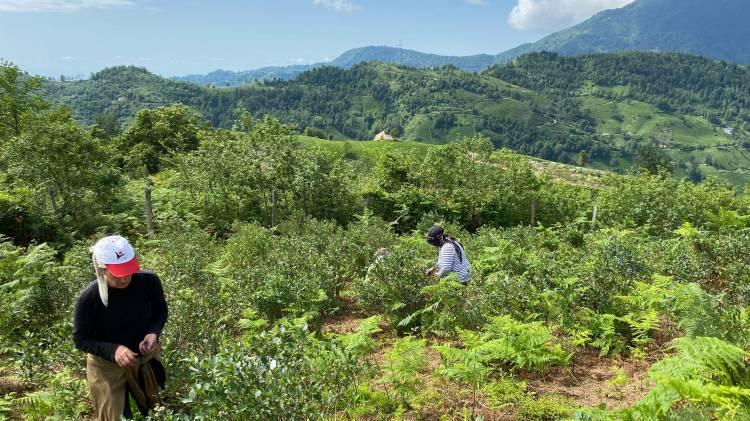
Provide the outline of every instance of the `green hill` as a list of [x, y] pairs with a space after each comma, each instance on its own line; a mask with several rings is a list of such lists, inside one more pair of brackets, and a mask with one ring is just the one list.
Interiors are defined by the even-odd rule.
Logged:
[[679, 175], [717, 174], [738, 184], [747, 181], [750, 168], [748, 125], [750, 121], [750, 72], [743, 67], [680, 54], [628, 53], [594, 55], [571, 58], [548, 53], [527, 55], [508, 65], [496, 66], [478, 74], [465, 72], [452, 66], [430, 69], [417, 69], [379, 63], [358, 64], [350, 69], [324, 67], [305, 72], [293, 81], [276, 81], [229, 89], [206, 88], [160, 78], [136, 67], [107, 69], [88, 81], [48, 84], [49, 94], [72, 107], [82, 121], [92, 122], [98, 113], [111, 113], [124, 123], [140, 108], [182, 102], [196, 109], [216, 127], [231, 127], [237, 107], [258, 116], [272, 114], [302, 130], [311, 126], [333, 139], [370, 139], [381, 130], [392, 128], [403, 138], [438, 144], [459, 136], [483, 133], [498, 146], [512, 148], [520, 153], [566, 163], [578, 162], [584, 150], [586, 163], [597, 168], [628, 169], [649, 146], [670, 160]]

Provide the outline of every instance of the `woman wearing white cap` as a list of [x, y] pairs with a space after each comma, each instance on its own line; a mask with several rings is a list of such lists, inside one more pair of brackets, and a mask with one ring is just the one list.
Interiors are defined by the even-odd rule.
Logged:
[[156, 404], [159, 388], [164, 386], [165, 376], [164, 369], [158, 358], [158, 340], [167, 318], [167, 306], [160, 280], [155, 274], [141, 270], [133, 249], [125, 238], [118, 236], [109, 236], [98, 241], [92, 248], [92, 259], [97, 279], [82, 291], [75, 306], [73, 335], [76, 347], [87, 354], [87, 381], [99, 420], [119, 420], [121, 416], [132, 417], [128, 396], [132, 396], [140, 410], [144, 414]]

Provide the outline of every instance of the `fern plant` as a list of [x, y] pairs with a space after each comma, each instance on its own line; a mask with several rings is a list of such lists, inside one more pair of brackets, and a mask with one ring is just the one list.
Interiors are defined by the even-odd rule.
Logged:
[[8, 394], [0, 397], [0, 421], [4, 421], [8, 419], [12, 412], [13, 408], [13, 400], [12, 395]]
[[481, 351], [486, 361], [499, 361], [517, 367], [525, 369], [543, 370], [551, 366], [566, 366], [573, 355], [564, 350], [560, 344], [556, 342], [551, 330], [541, 322], [530, 322], [526, 323], [518, 321], [507, 315], [493, 318], [489, 324], [483, 328], [481, 336], [482, 343]]
[[425, 353], [426, 340], [408, 336], [399, 339], [395, 342], [393, 348], [386, 354], [385, 369], [385, 374], [380, 381], [391, 385], [398, 396], [399, 401], [402, 406], [407, 406], [410, 398], [414, 396], [420, 382], [417, 374], [421, 371], [425, 369], [427, 362], [427, 357]]
[[373, 349], [375, 343], [372, 337], [375, 334], [381, 332], [379, 324], [383, 318], [379, 314], [368, 318], [361, 322], [361, 323], [355, 332], [335, 338], [343, 347], [346, 352], [356, 358], [366, 355]]
[[582, 309], [578, 329], [570, 329], [577, 334], [578, 344], [585, 344], [600, 349], [602, 355], [621, 352], [628, 347], [633, 353], [640, 353], [652, 341], [653, 333], [660, 329], [662, 317], [669, 317], [689, 336], [720, 336], [715, 326], [719, 318], [715, 299], [704, 291], [698, 284], [692, 283], [685, 284], [676, 282], [670, 277], [654, 274], [650, 282], [635, 282], [632, 291], [626, 295], [619, 295], [615, 297], [616, 304], [613, 309], [614, 314], [608, 313], [599, 314], [589, 309]]
[[701, 418], [713, 418], [719, 420], [737, 420], [750, 418], [750, 372], [747, 359], [750, 355], [747, 351], [716, 338], [706, 337], [683, 337], [673, 341], [671, 347], [676, 351], [675, 355], [654, 364], [649, 371], [649, 376], [656, 384], [653, 390], [633, 407], [614, 411], [605, 411], [593, 409], [579, 411], [575, 419], [604, 420], [614, 419], [639, 420], [645, 419], [664, 420], [692, 415], [702, 414]]
[[471, 415], [473, 418], [477, 400], [477, 392], [485, 381], [489, 371], [484, 362], [486, 358], [481, 351], [484, 344], [478, 333], [465, 330], [459, 330], [459, 335], [464, 345], [464, 348], [455, 348], [450, 346], [436, 345], [433, 348], [439, 352], [441, 356], [441, 365], [437, 373], [449, 379], [469, 386], [472, 391], [472, 404]]
[[87, 389], [85, 381], [77, 378], [67, 369], [64, 369], [50, 378], [48, 386], [44, 389], [32, 392], [18, 398], [19, 408], [25, 419], [67, 420], [78, 419], [88, 410]]

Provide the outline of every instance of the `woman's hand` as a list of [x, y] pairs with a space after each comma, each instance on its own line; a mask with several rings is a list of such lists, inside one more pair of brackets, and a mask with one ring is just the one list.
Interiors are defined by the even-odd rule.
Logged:
[[137, 360], [137, 354], [136, 354], [125, 346], [121, 345], [116, 349], [115, 356], [115, 361], [119, 366], [124, 367], [128, 367], [133, 365]]
[[157, 335], [153, 333], [148, 333], [144, 338], [139, 345], [139, 349], [142, 355], [150, 353], [154, 351], [157, 341]]

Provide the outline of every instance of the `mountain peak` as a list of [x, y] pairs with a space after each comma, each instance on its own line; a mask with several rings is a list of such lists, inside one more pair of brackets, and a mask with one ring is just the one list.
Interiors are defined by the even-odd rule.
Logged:
[[638, 0], [622, 8], [602, 11], [586, 21], [567, 29], [553, 34], [535, 43], [521, 46], [499, 55], [499, 61], [506, 61], [532, 51], [554, 51], [565, 55], [632, 50], [645, 51], [680, 52], [740, 63], [750, 63], [750, 46], [747, 42], [750, 37], [750, 4], [745, 0]]

